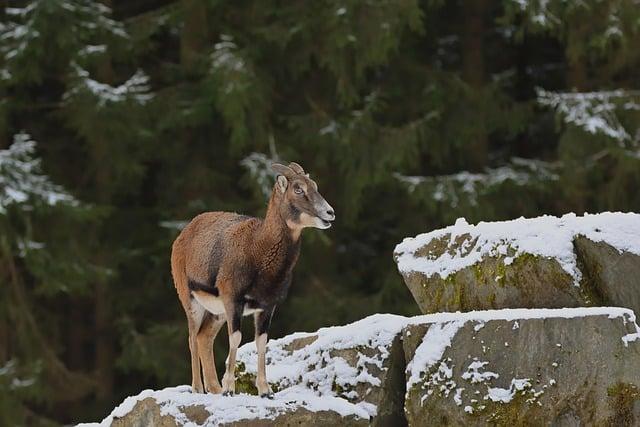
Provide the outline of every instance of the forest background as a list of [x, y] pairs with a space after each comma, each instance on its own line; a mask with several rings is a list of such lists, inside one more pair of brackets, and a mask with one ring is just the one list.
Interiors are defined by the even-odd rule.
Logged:
[[[22, 1], [0, 0], [0, 425], [46, 425], [101, 419], [124, 397], [144, 389], [189, 383], [187, 326], [170, 277], [169, 258], [172, 241], [186, 221], [202, 211], [224, 210], [262, 216], [273, 181], [269, 166], [273, 160], [296, 161], [305, 167], [336, 211], [338, 219], [330, 230], [304, 232], [302, 253], [288, 300], [276, 312], [271, 337], [349, 322], [378, 311], [412, 315], [418, 312], [393, 263], [391, 250], [404, 237], [450, 224], [463, 215], [470, 222], [573, 212], [640, 211], [640, 3], [636, 0], [363, 0], [284, 1], [280, 0], [48, 0]], [[226, 337], [216, 343], [219, 365], [225, 361]]]

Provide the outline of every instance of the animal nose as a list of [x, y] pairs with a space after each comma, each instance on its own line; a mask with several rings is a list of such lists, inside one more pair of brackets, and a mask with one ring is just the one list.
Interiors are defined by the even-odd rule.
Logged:
[[327, 215], [333, 218], [335, 218], [335, 214], [333, 209], [328, 209], [326, 212]]

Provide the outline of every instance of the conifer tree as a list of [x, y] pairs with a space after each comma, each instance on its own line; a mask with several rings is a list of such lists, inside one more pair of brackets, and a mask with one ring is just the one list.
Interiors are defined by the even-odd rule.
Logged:
[[116, 401], [143, 388], [173, 385], [188, 381], [186, 329], [169, 273], [170, 242], [189, 219], [205, 210], [223, 210], [262, 215], [273, 184], [271, 161], [297, 161], [308, 170], [337, 212], [337, 221], [329, 233], [305, 232], [301, 257], [289, 298], [274, 318], [274, 336], [348, 322], [374, 312], [417, 313], [391, 258], [392, 249], [403, 237], [449, 224], [462, 215], [473, 221], [590, 211], [640, 209], [640, 98], [637, 78], [640, 12], [634, 0], [506, 0], [502, 1], [330, 0], [317, 2], [160, 0], [5, 0], [0, 15], [0, 272], [5, 285], [0, 291], [0, 424], [68, 423], [103, 417]]

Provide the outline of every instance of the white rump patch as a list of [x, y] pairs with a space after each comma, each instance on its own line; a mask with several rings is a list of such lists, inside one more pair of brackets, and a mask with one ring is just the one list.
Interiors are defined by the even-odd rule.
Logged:
[[[209, 312], [215, 315], [226, 315], [224, 305], [220, 297], [215, 296], [203, 291], [196, 290], [191, 292], [196, 301]], [[243, 312], [243, 316], [247, 316], [253, 314], [257, 312], [262, 311], [262, 309], [250, 309], [245, 305]]]
[[199, 303], [208, 311], [216, 315], [225, 314], [224, 305], [221, 299], [203, 291], [192, 291], [192, 294], [198, 303]]

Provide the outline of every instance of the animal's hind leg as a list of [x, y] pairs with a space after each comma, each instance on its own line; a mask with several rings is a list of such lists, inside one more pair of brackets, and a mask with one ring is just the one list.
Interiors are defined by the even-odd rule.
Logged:
[[238, 301], [228, 300], [225, 303], [225, 314], [227, 319], [227, 323], [229, 336], [229, 351], [227, 361], [226, 370], [222, 380], [223, 392], [226, 394], [231, 394], [235, 393], [235, 373], [236, 355], [239, 344], [240, 344], [242, 335], [240, 329], [242, 316], [243, 304]]
[[189, 342], [189, 347], [191, 355], [192, 379], [192, 391], [196, 393], [203, 393], [204, 389], [203, 388], [201, 373], [200, 361], [198, 353], [198, 348], [197, 335], [203, 321], [204, 309], [200, 310], [192, 310], [192, 316], [188, 316]]
[[200, 360], [201, 361], [204, 380], [205, 390], [211, 393], [218, 394], [222, 392], [222, 388], [219, 382], [215, 365], [213, 349], [213, 343], [218, 333], [225, 322], [224, 316], [217, 316], [210, 313], [206, 313], [203, 322], [197, 335], [198, 348]]

